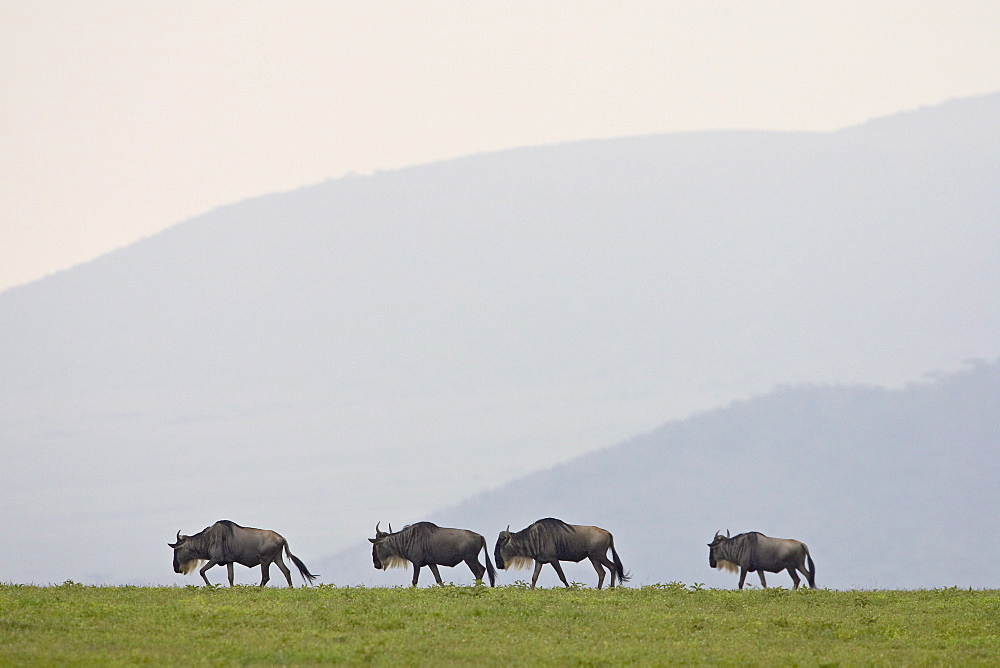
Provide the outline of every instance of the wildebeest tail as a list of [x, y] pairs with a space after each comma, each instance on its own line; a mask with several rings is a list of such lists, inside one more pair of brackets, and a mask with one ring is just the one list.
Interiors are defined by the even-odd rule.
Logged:
[[631, 573], [626, 573], [624, 570], [623, 565], [614, 547], [613, 536], [610, 541], [610, 545], [614, 564], [620, 583], [625, 583], [631, 579]]
[[807, 547], [806, 556], [808, 569], [807, 574], [809, 584], [810, 588], [815, 589], [816, 587], [815, 578], [816, 570], [815, 565], [809, 553]]
[[290, 558], [299, 571], [304, 580], [311, 583], [320, 576], [310, 573], [305, 564], [297, 557], [291, 553], [287, 542], [286, 540], [284, 547], [285, 554]]
[[491, 587], [495, 586], [496, 571], [492, 562], [490, 559], [488, 546], [486, 542], [485, 538], [481, 538], [482, 549], [484, 553], [487, 571]]

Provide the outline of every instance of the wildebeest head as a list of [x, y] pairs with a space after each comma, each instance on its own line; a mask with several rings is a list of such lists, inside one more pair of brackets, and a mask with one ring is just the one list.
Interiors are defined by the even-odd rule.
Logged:
[[205, 560], [200, 557], [198, 552], [188, 536], [181, 535], [178, 530], [175, 543], [167, 545], [174, 550], [173, 561], [173, 568], [175, 573], [182, 574], [187, 574], [198, 568]]
[[509, 569], [513, 570], [530, 568], [533, 562], [531, 558], [525, 556], [518, 553], [515, 536], [511, 531], [509, 525], [507, 529], [499, 533], [494, 552], [494, 562], [497, 568], [502, 570]]
[[720, 546], [724, 546], [730, 539], [730, 534], [728, 530], [725, 536], [721, 535], [721, 530], [716, 532], [712, 542], [708, 544], [709, 549], [709, 563], [711, 568], [717, 568], [732, 572], [739, 571], [739, 566], [731, 561], [719, 557], [720, 551]]
[[392, 535], [391, 524], [389, 526], [389, 532], [381, 532], [379, 528], [380, 523], [376, 524], [376, 537], [367, 539], [373, 544], [372, 555], [374, 569], [381, 570], [391, 568], [406, 568], [408, 564], [405, 559], [399, 556], [394, 547], [389, 539]]
[[506, 568], [503, 552], [503, 549], [508, 546], [512, 538], [512, 534], [509, 530], [509, 524], [507, 529], [499, 533], [497, 542], [495, 546], [494, 555], [494, 562], [497, 568], [502, 570]]

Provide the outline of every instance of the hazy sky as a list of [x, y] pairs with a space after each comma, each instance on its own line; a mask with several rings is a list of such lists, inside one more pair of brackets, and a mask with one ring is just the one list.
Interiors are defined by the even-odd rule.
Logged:
[[832, 130], [880, 115], [1000, 89], [1000, 1], [925, 1], [627, 2], [542, 2], [398, 2], [98, 1], [0, 0], [0, 291], [88, 259], [214, 207], [249, 197], [338, 177], [522, 145], [683, 130], [730, 128]]

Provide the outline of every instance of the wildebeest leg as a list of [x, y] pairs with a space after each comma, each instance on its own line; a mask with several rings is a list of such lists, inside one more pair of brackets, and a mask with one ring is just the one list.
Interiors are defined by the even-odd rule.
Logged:
[[262, 574], [262, 578], [261, 582], [259, 586], [264, 587], [270, 578], [269, 572], [271, 561], [262, 559], [260, 565]]
[[438, 565], [436, 564], [428, 564], [429, 567], [435, 578], [437, 585], [443, 585], [443, 582], [439, 572]]
[[[605, 579], [605, 571], [598, 557], [591, 555], [590, 560], [598, 575], [598, 589], [601, 590]], [[615, 575], [612, 567], [611, 574], [611, 586], [613, 586]]]
[[807, 582], [811, 588], [815, 588], [815, 582], [809, 571], [803, 566], [801, 566], [797, 569], [805, 576]]
[[601, 563], [606, 566], [610, 574], [610, 581], [609, 588], [614, 588], [616, 585], [616, 579], [617, 575], [616, 568], [613, 562], [608, 559], [606, 555], [602, 555]]
[[422, 567], [417, 564], [412, 562], [413, 568], [413, 576], [411, 586], [416, 587], [418, 582], [420, 569]]
[[230, 587], [234, 587], [234, 564], [230, 561], [227, 565], [227, 570]]
[[551, 564], [557, 573], [560, 579], [566, 587], [569, 587], [569, 584], [565, 576], [560, 564], [558, 560], [551, 562]]
[[285, 564], [282, 557], [280, 551], [276, 555], [274, 562], [285, 577], [287, 581], [289, 588], [293, 588], [292, 578], [290, 572], [288, 568]]
[[610, 573], [610, 588], [614, 588], [616, 585], [617, 569], [613, 561], [608, 558], [606, 554], [602, 554], [600, 557], [600, 562], [607, 568]]
[[763, 588], [767, 588], [767, 586], [765, 578], [765, 573], [763, 569], [758, 569], [758, 574]]
[[479, 562], [478, 557], [474, 559], [466, 559], [465, 562], [469, 567], [473, 574], [475, 579], [478, 583], [482, 583], [483, 577], [486, 570], [484, 566]]
[[534, 589], [542, 567], [542, 562], [536, 560], [531, 582], [530, 588]]
[[744, 586], [745, 581], [748, 571], [746, 568], [741, 568], [741, 571], [739, 583], [739, 589], [742, 590]]
[[793, 581], [793, 589], [797, 589], [800, 583], [800, 579], [797, 574], [794, 566], [789, 566], [787, 570], [791, 576]]
[[214, 560], [210, 560], [198, 571], [207, 585], [211, 586], [211, 584], [208, 580], [205, 572], [219, 563]]

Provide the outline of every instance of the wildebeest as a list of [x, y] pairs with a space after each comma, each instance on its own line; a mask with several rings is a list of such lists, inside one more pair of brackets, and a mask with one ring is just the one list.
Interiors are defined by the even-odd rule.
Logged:
[[173, 567], [175, 573], [188, 574], [205, 561], [199, 572], [207, 585], [212, 584], [207, 580], [206, 571], [216, 565], [223, 565], [227, 567], [230, 586], [234, 585], [233, 563], [238, 563], [250, 568], [260, 565], [262, 573], [261, 587], [269, 581], [269, 569], [272, 562], [276, 563], [286, 578], [289, 587], [293, 587], [290, 573], [282, 558], [282, 548], [298, 569], [304, 580], [311, 582], [319, 576], [310, 573], [305, 565], [290, 552], [287, 542], [282, 536], [274, 531], [243, 527], [228, 520], [221, 520], [192, 536], [183, 535], [178, 531], [175, 543], [167, 545], [174, 550]]
[[[468, 565], [477, 581], [482, 581], [484, 572], [489, 574], [490, 586], [495, 586], [495, 569], [489, 558], [487, 545], [483, 536], [470, 530], [440, 527], [430, 522], [417, 522], [393, 534], [390, 523], [389, 532], [381, 532], [377, 523], [376, 528], [376, 537], [368, 539], [373, 545], [372, 552], [374, 569], [405, 568], [409, 562], [413, 565], [412, 587], [417, 585], [420, 570], [424, 565], [429, 567], [439, 585], [443, 584], [438, 565], [452, 567], [463, 561]], [[479, 562], [478, 555], [481, 550], [485, 552], [486, 568]]]
[[728, 531], [725, 537], [718, 531], [709, 546], [709, 563], [712, 568], [717, 568], [731, 572], [740, 571], [739, 589], [743, 588], [747, 573], [757, 571], [763, 588], [767, 588], [764, 571], [775, 573], [787, 570], [793, 580], [794, 588], [799, 588], [800, 580], [796, 570], [800, 571], [806, 576], [810, 587], [815, 588], [815, 566], [807, 546], [798, 540], [790, 539], [772, 538], [757, 532], [749, 532], [730, 537]]
[[[598, 589], [602, 588], [605, 577], [604, 565], [611, 571], [610, 587], [614, 587], [617, 577], [621, 583], [628, 581], [630, 576], [626, 574], [615, 548], [612, 534], [600, 527], [571, 525], [555, 518], [546, 518], [537, 521], [522, 531], [511, 533], [508, 526], [507, 530], [500, 532], [495, 548], [495, 562], [499, 569], [528, 569], [534, 560], [534, 570], [530, 587], [534, 589], [543, 564], [550, 563], [565, 586], [570, 586], [559, 563], [563, 561], [579, 562], [588, 557], [599, 576]], [[610, 547], [613, 562], [606, 556]]]

